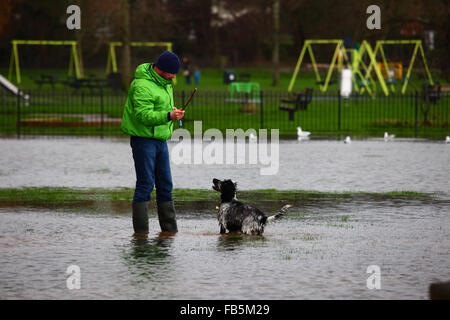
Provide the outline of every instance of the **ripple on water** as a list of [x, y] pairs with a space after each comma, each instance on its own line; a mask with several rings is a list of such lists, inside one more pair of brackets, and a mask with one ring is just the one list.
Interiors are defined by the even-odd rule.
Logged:
[[[279, 156], [278, 171], [276, 175], [265, 176], [260, 174], [261, 165], [177, 165], [171, 163], [175, 188], [209, 188], [213, 177], [231, 178], [237, 181], [241, 189], [296, 189], [326, 191], [365, 191], [382, 192], [396, 190], [405, 190], [423, 192], [441, 192], [450, 193], [450, 172], [447, 168], [450, 155], [450, 148], [447, 144], [412, 140], [397, 140], [387, 143], [376, 140], [356, 140], [350, 145], [344, 145], [342, 141], [312, 140], [302, 143], [295, 141], [282, 141], [279, 145]], [[135, 175], [130, 147], [127, 140], [117, 141], [77, 140], [12, 140], [4, 139], [1, 144], [1, 148], [10, 152], [1, 153], [0, 164], [2, 179], [2, 187], [27, 187], [53, 186], [76, 187], [135, 187]], [[176, 143], [169, 143], [171, 150]]]
[[[344, 213], [340, 207], [328, 212], [287, 217], [267, 227], [264, 236], [220, 235], [214, 214], [203, 216], [196, 213], [178, 216], [179, 233], [174, 236], [158, 233], [159, 226], [154, 215], [150, 220], [151, 233], [148, 238], [136, 239], [131, 236], [131, 218], [127, 215], [73, 213], [39, 210], [0, 210], [0, 263], [1, 267], [0, 290], [4, 299], [28, 298], [39, 299], [121, 299], [300, 299], [427, 299], [428, 286], [432, 281], [449, 279], [448, 264], [450, 253], [449, 209], [433, 206], [433, 204], [396, 205], [383, 203], [377, 205], [347, 205]], [[366, 288], [368, 265], [380, 265], [382, 289], [374, 291]], [[66, 272], [68, 265], [79, 265], [81, 272], [81, 290], [67, 290], [66, 281], [69, 276]]]

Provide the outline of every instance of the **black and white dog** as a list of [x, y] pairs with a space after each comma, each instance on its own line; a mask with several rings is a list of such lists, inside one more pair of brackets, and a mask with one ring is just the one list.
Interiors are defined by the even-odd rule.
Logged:
[[262, 235], [264, 231], [264, 227], [269, 223], [283, 216], [292, 205], [286, 205], [276, 214], [268, 217], [259, 209], [253, 206], [237, 201], [236, 196], [236, 192], [237, 184], [230, 180], [223, 180], [213, 179], [213, 189], [221, 193], [221, 201], [219, 209], [218, 218], [220, 229], [220, 233], [225, 233], [227, 229], [230, 232], [240, 232], [245, 234]]

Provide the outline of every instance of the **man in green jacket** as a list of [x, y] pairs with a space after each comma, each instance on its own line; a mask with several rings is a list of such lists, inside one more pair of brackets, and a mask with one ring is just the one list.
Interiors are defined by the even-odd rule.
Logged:
[[172, 82], [180, 68], [180, 61], [176, 54], [165, 50], [158, 58], [156, 63], [146, 63], [138, 66], [135, 73], [135, 77], [130, 86], [123, 116], [121, 128], [123, 132], [131, 136], [130, 140], [136, 173], [136, 185], [132, 205], [132, 220], [135, 233], [140, 234], [149, 232], [148, 221], [148, 204], [152, 190], [156, 185], [156, 199], [160, 226], [162, 231], [177, 232], [176, 214], [172, 197], [172, 180], [170, 166], [170, 159], [166, 141], [170, 138], [173, 130], [173, 122], [182, 119], [185, 111], [174, 107]]

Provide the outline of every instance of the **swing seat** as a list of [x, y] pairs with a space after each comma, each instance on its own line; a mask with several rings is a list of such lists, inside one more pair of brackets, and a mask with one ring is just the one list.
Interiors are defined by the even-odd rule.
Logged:
[[[325, 85], [325, 80], [321, 80], [323, 81], [316, 81], [316, 84], [323, 85]], [[328, 84], [330, 85], [335, 83], [338, 81], [336, 80], [330, 80]]]

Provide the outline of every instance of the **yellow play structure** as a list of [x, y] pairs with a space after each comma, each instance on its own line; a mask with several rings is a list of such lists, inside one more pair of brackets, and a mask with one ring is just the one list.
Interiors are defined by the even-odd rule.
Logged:
[[[344, 45], [344, 40], [336, 39], [329, 40], [319, 39], [310, 39], [305, 41], [296, 65], [295, 69], [288, 87], [288, 91], [291, 92], [306, 54], [310, 54], [309, 55], [314, 72], [317, 84], [322, 92], [326, 92], [332, 81], [331, 78], [335, 68], [339, 73], [344, 67], [352, 70], [352, 80], [353, 86], [359, 94], [366, 92], [373, 96], [376, 90], [376, 83], [379, 84], [384, 94], [388, 96], [390, 92], [395, 92], [394, 80], [399, 80], [403, 81], [401, 93], [404, 94], [410, 79], [411, 73], [418, 54], [420, 54], [430, 86], [434, 83], [428, 67], [421, 40], [380, 40], [376, 42], [375, 49], [372, 48], [368, 41], [364, 40], [360, 45], [352, 48], [346, 48]], [[396, 46], [414, 45], [414, 49], [407, 68], [406, 74], [403, 78], [403, 62], [397, 62], [387, 60], [384, 48], [385, 45]], [[334, 45], [334, 52], [330, 62], [326, 76], [323, 80], [318, 70], [318, 65], [314, 56], [313, 47], [318, 45]], [[377, 61], [379, 54], [382, 61]]]
[[82, 78], [83, 75], [78, 58], [77, 49], [78, 41], [57, 41], [35, 40], [12, 40], [12, 49], [9, 70], [8, 79], [12, 81], [14, 66], [15, 68], [16, 81], [19, 85], [21, 82], [21, 78], [19, 58], [19, 46], [22, 45], [55, 46], [70, 46], [70, 59], [69, 66], [68, 75], [72, 75], [74, 68], [75, 70], [75, 75], [77, 79]]

